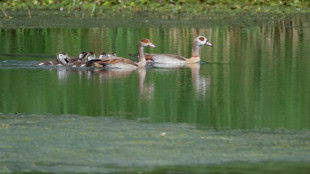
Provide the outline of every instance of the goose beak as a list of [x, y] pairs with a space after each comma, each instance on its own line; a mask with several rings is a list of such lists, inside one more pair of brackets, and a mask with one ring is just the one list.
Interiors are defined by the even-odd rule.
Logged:
[[208, 41], [204, 44], [211, 47], [213, 47], [213, 45], [209, 42]]
[[149, 43], [148, 47], [149, 46], [155, 48], [157, 47], [152, 43]]

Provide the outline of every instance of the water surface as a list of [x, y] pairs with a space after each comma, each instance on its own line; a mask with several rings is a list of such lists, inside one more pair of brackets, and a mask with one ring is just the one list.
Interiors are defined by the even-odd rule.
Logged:
[[[174, 171], [200, 172], [198, 171], [225, 172], [227, 168], [238, 173], [245, 169], [264, 173], [264, 169], [276, 172], [286, 170], [289, 163], [294, 162], [289, 169], [293, 172], [306, 173], [309, 169], [310, 92], [308, 85], [310, 81], [310, 22], [309, 15], [274, 16], [261, 14], [255, 17], [245, 15], [225, 17], [218, 21], [218, 16], [206, 16], [186, 18], [174, 18], [162, 16], [155, 19], [145, 14], [138, 16], [118, 16], [109, 18], [73, 18], [72, 23], [68, 22], [69, 17], [59, 17], [59, 24], [49, 21], [39, 26], [34, 21], [41, 19], [40, 14], [23, 23], [17, 21], [26, 18], [22, 15], [13, 20], [1, 19], [0, 39], [0, 126], [0, 142], [1, 152], [0, 171], [9, 172], [97, 172], [101, 173], [118, 172], [151, 172], [158, 173]], [[190, 57], [192, 40], [199, 35], [205, 35], [214, 46], [200, 48], [202, 63], [176, 67], [149, 66], [135, 71], [111, 71], [87, 68], [83, 69], [56, 67], [39, 67], [34, 65], [37, 61], [54, 59], [57, 52], [64, 51], [75, 57], [80, 51], [92, 51], [98, 55], [101, 52], [115, 52], [119, 56], [130, 58], [128, 53], [136, 53], [137, 42], [142, 38], [149, 38], [157, 48], [146, 48], [144, 52], [161, 53], [171, 53]], [[160, 137], [161, 132], [166, 132], [166, 136]]]

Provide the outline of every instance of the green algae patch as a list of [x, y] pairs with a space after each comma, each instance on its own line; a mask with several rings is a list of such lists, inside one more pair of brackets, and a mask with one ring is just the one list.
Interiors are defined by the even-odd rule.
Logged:
[[181, 173], [185, 171], [190, 174], [203, 173], [214, 173], [218, 174], [225, 173], [251, 173], [260, 174], [287, 173], [295, 173], [295, 172], [303, 174], [307, 174], [310, 168], [309, 163], [305, 163], [285, 162], [264, 162], [262, 163], [248, 163], [226, 164], [218, 165], [202, 166], [198, 166], [192, 167], [188, 166], [166, 167], [159, 167], [150, 172], [143, 172], [146, 173]]
[[[294, 162], [301, 164], [310, 162], [310, 132], [306, 130], [267, 129], [255, 130], [235, 130], [217, 131], [210, 129], [199, 129], [194, 126], [186, 124], [158, 123], [142, 123], [138, 121], [130, 121], [117, 118], [89, 117], [69, 115], [65, 116], [33, 115], [1, 115], [1, 124], [11, 126], [0, 129], [1, 164], [0, 172], [52, 172], [56, 173], [69, 172], [78, 172], [99, 173], [143, 171], [150, 172], [156, 169], [168, 169], [172, 166], [185, 166], [189, 169], [196, 166], [219, 166], [229, 164], [238, 166], [243, 163], [249, 163], [260, 164], [266, 162]], [[219, 167], [215, 167], [214, 170], [220, 170]]]

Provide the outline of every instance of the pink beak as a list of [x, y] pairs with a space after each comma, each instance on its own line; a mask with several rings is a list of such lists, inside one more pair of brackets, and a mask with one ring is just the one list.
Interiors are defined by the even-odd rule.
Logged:
[[153, 44], [151, 43], [150, 42], [148, 46], [155, 48], [157, 47]]
[[208, 41], [204, 44], [211, 47], [213, 47], [213, 45], [209, 42]]

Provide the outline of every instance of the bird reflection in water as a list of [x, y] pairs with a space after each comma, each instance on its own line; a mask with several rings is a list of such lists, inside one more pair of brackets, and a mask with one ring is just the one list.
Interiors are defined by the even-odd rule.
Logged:
[[68, 69], [63, 67], [58, 67], [56, 70], [58, 79], [61, 81], [67, 78], [68, 76]]
[[211, 77], [205, 77], [201, 75], [200, 76], [199, 70], [200, 72], [200, 63], [195, 63], [193, 64], [186, 64], [186, 68], [187, 67], [191, 69], [192, 81], [192, 83], [196, 93], [198, 94], [197, 97], [205, 97], [207, 92], [210, 91], [211, 81]]
[[148, 100], [152, 99], [153, 98], [154, 90], [154, 82], [152, 82], [147, 85], [146, 86], [144, 80], [145, 82], [146, 72], [146, 68], [141, 68], [137, 70], [138, 76], [138, 82], [139, 94], [141, 98], [141, 99]]
[[153, 65], [154, 67], [166, 69], [166, 68], [170, 69], [177, 68], [188, 68], [191, 70], [192, 84], [194, 88], [197, 95], [197, 98], [205, 97], [205, 95], [210, 89], [211, 81], [211, 77], [207, 77], [200, 75], [200, 68], [201, 64], [200, 63], [182, 64], [168, 64], [154, 63]]
[[[60, 67], [56, 69], [59, 80], [63, 80], [67, 78], [69, 73], [78, 73], [80, 78], [80, 79], [85, 78], [90, 79], [94, 77], [98, 77], [102, 81], [110, 79], [125, 78], [133, 73], [137, 73], [138, 77], [138, 85], [139, 95], [141, 99], [145, 100], [149, 100], [153, 98], [154, 92], [154, 81], [150, 82], [146, 85], [145, 84], [146, 73], [147, 69], [146, 68], [132, 69], [110, 69], [88, 68], [72, 68]], [[189, 68], [191, 71], [192, 84], [195, 91], [197, 95], [197, 98], [204, 98], [210, 89], [211, 82], [211, 78], [200, 75], [200, 69], [201, 63], [185, 64], [160, 64], [154, 63], [153, 66], [159, 68], [163, 69], [184, 68]]]
[[110, 79], [125, 78], [131, 74], [133, 73], [137, 73], [138, 77], [138, 87], [140, 98], [144, 100], [149, 100], [153, 98], [154, 88], [154, 83], [152, 82], [147, 85], [144, 84], [145, 79], [146, 75], [146, 71], [147, 71], [145, 67], [137, 69], [111, 69], [89, 68], [74, 68], [60, 67], [56, 69], [57, 73], [57, 76], [60, 82], [61, 81], [67, 79], [69, 74], [76, 73], [78, 74], [80, 79], [85, 78], [90, 79], [94, 77], [96, 77], [101, 81], [107, 80]]

